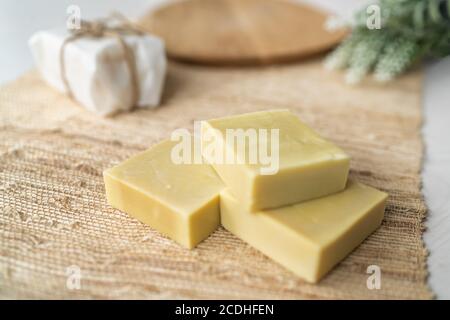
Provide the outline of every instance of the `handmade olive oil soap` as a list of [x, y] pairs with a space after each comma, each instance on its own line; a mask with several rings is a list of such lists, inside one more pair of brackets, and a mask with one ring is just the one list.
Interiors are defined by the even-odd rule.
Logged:
[[250, 212], [244, 209], [227, 188], [221, 194], [221, 221], [223, 226], [231, 232], [299, 276], [310, 282], [317, 282], [336, 264], [348, 254], [379, 226], [383, 218], [387, 194], [372, 188], [356, 182], [349, 181], [346, 190], [329, 196], [271, 210]]
[[247, 208], [252, 211], [282, 206], [320, 197], [343, 190], [345, 186], [349, 169], [350, 157], [334, 144], [324, 139], [302, 122], [292, 113], [286, 110], [274, 110], [245, 114], [210, 120], [202, 122], [201, 130], [202, 142], [202, 153], [204, 157], [215, 169], [234, 196]]
[[107, 200], [110, 205], [125, 212], [164, 234], [185, 247], [190, 248], [194, 247], [216, 229], [220, 222], [219, 201], [219, 194], [224, 186], [212, 167], [206, 164], [176, 164], [171, 157], [171, 152], [176, 143], [169, 140], [166, 140], [110, 169], [104, 171], [104, 178]]
[[[88, 110], [104, 116], [113, 114], [122, 111], [130, 111], [133, 107], [148, 108], [154, 108], [159, 106], [165, 81], [166, 69], [166, 59], [164, 43], [160, 38], [148, 34], [142, 35], [128, 34], [120, 35], [132, 53], [136, 72], [136, 79], [133, 79], [133, 72], [128, 67], [123, 48], [117, 38], [112, 36], [98, 37], [80, 37], [63, 45], [72, 34], [63, 28], [36, 32], [31, 38], [29, 44], [38, 70], [46, 82], [57, 90], [66, 93], [70, 92], [74, 99]], [[65, 61], [65, 67], [63, 71], [61, 61]], [[67, 86], [64, 82], [63, 76], [67, 81]]]

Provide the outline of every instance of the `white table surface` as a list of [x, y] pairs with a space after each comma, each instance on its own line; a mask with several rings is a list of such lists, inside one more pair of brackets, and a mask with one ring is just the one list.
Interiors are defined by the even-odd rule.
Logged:
[[[425, 233], [424, 238], [430, 253], [428, 264], [430, 274], [429, 283], [439, 299], [450, 299], [450, 57], [440, 61], [427, 64], [424, 94], [424, 120], [423, 132], [426, 149], [425, 160], [422, 174], [423, 178], [425, 199], [429, 209], [427, 224], [428, 229]], [[137, 17], [150, 8], [159, 5], [167, 0], [130, 0], [126, 1], [114, 0], [91, 1], [87, 0], [43, 0], [39, 1], [27, 0], [0, 0], [0, 85], [11, 80], [33, 67], [32, 59], [27, 46], [27, 40], [34, 31], [66, 24], [66, 8], [73, 3], [81, 8], [81, 14], [83, 18], [89, 19], [103, 16], [113, 10], [117, 10], [131, 17]], [[361, 0], [343, 0], [339, 1], [327, 0], [307, 0], [310, 2], [328, 9], [338, 14], [348, 16], [350, 11], [356, 7], [361, 6]]]

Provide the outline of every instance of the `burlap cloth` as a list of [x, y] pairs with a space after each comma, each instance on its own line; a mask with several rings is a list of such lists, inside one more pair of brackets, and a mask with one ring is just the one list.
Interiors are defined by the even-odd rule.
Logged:
[[[350, 87], [343, 83], [341, 74], [333, 74], [323, 70], [318, 59], [306, 63], [264, 68], [226, 69], [188, 66], [171, 63], [162, 106], [156, 110], [141, 110], [104, 119], [89, 113], [63, 95], [51, 89], [32, 71], [0, 90], [0, 296], [8, 298], [319, 298], [429, 298], [433, 295], [427, 286], [426, 251], [422, 239], [426, 209], [421, 192], [420, 172], [423, 147], [420, 134], [421, 116], [421, 74], [416, 72], [386, 86], [368, 82], [358, 87]], [[180, 127], [192, 128], [193, 120], [273, 108], [289, 108], [315, 129], [352, 154], [351, 177], [387, 192], [390, 196], [383, 225], [318, 284], [309, 285], [225, 230], [220, 228], [194, 250], [189, 251], [125, 214], [107, 206], [101, 171], [169, 136], [171, 131]], [[366, 285], [368, 265], [378, 265], [381, 269], [381, 290], [369, 290]], [[67, 268], [74, 265], [80, 268], [80, 290], [67, 286]]]

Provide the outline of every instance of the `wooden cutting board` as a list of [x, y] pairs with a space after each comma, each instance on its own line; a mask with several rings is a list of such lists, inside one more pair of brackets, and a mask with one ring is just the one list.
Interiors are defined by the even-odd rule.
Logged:
[[327, 18], [327, 14], [305, 5], [286, 1], [274, 0], [189, 0], [173, 3], [151, 12], [143, 17], [139, 22], [143, 28], [163, 38], [166, 43], [168, 55], [173, 58], [185, 61], [206, 64], [224, 64], [229, 65], [238, 64], [264, 64], [289, 61], [310, 56], [328, 50], [342, 40], [347, 31], [329, 32], [323, 27]]

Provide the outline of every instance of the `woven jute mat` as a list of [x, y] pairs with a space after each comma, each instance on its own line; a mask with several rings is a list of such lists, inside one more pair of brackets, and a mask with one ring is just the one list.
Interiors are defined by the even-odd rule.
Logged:
[[[360, 86], [352, 87], [343, 84], [342, 75], [324, 71], [318, 59], [303, 63], [263, 68], [217, 68], [170, 64], [162, 107], [156, 110], [140, 110], [104, 119], [89, 113], [63, 95], [51, 89], [32, 71], [0, 90], [0, 296], [7, 298], [263, 298], [307, 299], [312, 298], [411, 298], [426, 299], [434, 296], [427, 285], [426, 252], [422, 239], [426, 209], [421, 192], [420, 172], [423, 147], [420, 133], [421, 117], [421, 73], [416, 71], [388, 85], [380, 85], [369, 81]], [[317, 285], [308, 284], [225, 230], [220, 228], [194, 250], [187, 250], [124, 213], [109, 207], [106, 202], [102, 177], [103, 170], [167, 137], [177, 127], [191, 128], [194, 120], [275, 108], [288, 108], [323, 135], [343, 148], [352, 156], [351, 177], [390, 194], [383, 225], [347, 257]], [[369, 290], [367, 268], [372, 265], [379, 266], [381, 271], [381, 289]]]

